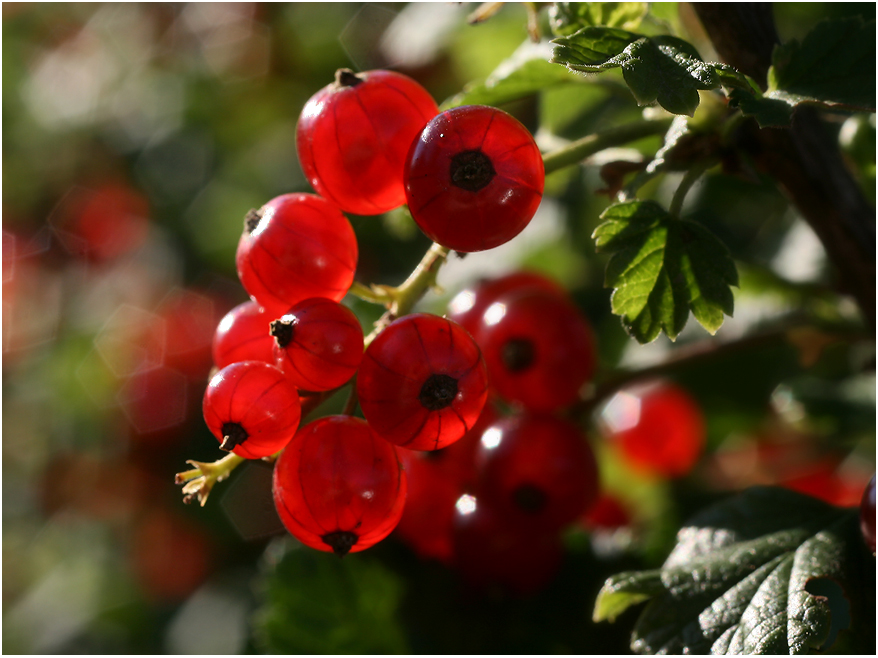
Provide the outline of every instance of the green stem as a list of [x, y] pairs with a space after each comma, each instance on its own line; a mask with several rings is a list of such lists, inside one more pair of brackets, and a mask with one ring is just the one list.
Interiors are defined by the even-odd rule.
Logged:
[[546, 176], [565, 167], [577, 164], [593, 154], [605, 149], [629, 143], [646, 137], [665, 134], [670, 126], [672, 119], [662, 119], [658, 120], [642, 120], [633, 122], [599, 131], [575, 141], [564, 147], [545, 155], [543, 159]]
[[688, 170], [681, 181], [672, 199], [669, 209], [669, 214], [674, 217], [679, 218], [681, 213], [686, 194], [697, 181], [715, 162], [712, 161], [698, 163]]
[[383, 289], [379, 288], [369, 287], [356, 281], [354, 281], [349, 290], [350, 293], [359, 298], [370, 303], [381, 304], [388, 303], [389, 297]]

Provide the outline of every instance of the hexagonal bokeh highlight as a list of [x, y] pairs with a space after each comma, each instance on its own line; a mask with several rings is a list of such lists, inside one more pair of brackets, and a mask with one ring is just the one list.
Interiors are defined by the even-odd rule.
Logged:
[[230, 522], [244, 540], [253, 540], [267, 537], [286, 531], [276, 511], [271, 489], [272, 483], [273, 465], [260, 461], [250, 461], [237, 468], [239, 472], [222, 493], [220, 504]]
[[137, 434], [147, 434], [182, 424], [187, 419], [188, 403], [188, 382], [186, 377], [178, 371], [164, 366], [135, 372], [118, 391], [117, 399], [122, 409]]
[[122, 304], [110, 317], [95, 337], [94, 342], [95, 349], [104, 360], [110, 370], [118, 377], [130, 376], [139, 371], [154, 368], [163, 364], [165, 349], [165, 323], [158, 315], [128, 304]]

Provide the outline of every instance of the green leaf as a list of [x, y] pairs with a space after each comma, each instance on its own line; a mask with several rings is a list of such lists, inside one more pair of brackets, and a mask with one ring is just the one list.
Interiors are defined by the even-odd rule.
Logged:
[[397, 608], [402, 595], [402, 585], [395, 575], [373, 559], [355, 553], [342, 559], [333, 554], [322, 553], [298, 546], [290, 546], [265, 576], [265, 604], [257, 613], [255, 626], [257, 640], [267, 652], [283, 654], [389, 654], [410, 653], [397, 619]]
[[595, 603], [593, 621], [612, 621], [630, 607], [661, 593], [663, 589], [660, 570], [651, 570], [638, 572], [627, 572], [619, 574], [608, 579], [599, 593]]
[[551, 62], [563, 64], [570, 70], [585, 72], [598, 72], [614, 68], [621, 68], [626, 82], [640, 105], [658, 104], [671, 113], [692, 116], [699, 104], [698, 90], [714, 89], [720, 85], [721, 76], [717, 74], [717, 66], [703, 62], [694, 47], [679, 38], [664, 35], [653, 37], [646, 37], [615, 28], [597, 27], [586, 27], [568, 37], [560, 37], [552, 41], [556, 45]]
[[[789, 654], [829, 647], [837, 632], [851, 621], [845, 608], [853, 597], [856, 560], [862, 555], [856, 510], [842, 509], [785, 489], [758, 486], [695, 515], [678, 534], [677, 544], [660, 570], [623, 574], [608, 580], [598, 597], [596, 605], [605, 608], [618, 591], [651, 598], [634, 628], [631, 647], [637, 653], [686, 653]], [[661, 592], [656, 594], [656, 578], [661, 582]], [[839, 588], [844, 596], [834, 595]]]
[[745, 116], [753, 116], [761, 128], [772, 127], [787, 127], [791, 124], [792, 112], [792, 106], [784, 100], [766, 97], [760, 93], [741, 89], [734, 89], [729, 92], [730, 106], [739, 108]]
[[781, 100], [793, 105], [808, 103], [874, 111], [876, 94], [876, 56], [875, 23], [866, 23], [859, 17], [849, 17], [841, 19], [821, 21], [799, 44], [795, 39], [774, 49], [770, 72], [768, 97]]
[[702, 326], [712, 334], [722, 325], [725, 315], [733, 315], [734, 299], [729, 286], [738, 284], [737, 271], [725, 246], [709, 231], [699, 224], [675, 218], [653, 201], [631, 201], [608, 207], [600, 217], [605, 221], [593, 232], [597, 251], [612, 253], [605, 275], [605, 286], [614, 288], [611, 302], [613, 313], [621, 316], [626, 330], [640, 343], [652, 342], [663, 330], [673, 341], [685, 326], [690, 310]]
[[551, 5], [549, 12], [550, 28], [556, 36], [569, 36], [584, 27], [591, 26], [619, 27], [628, 30], [637, 29], [648, 10], [648, 3], [642, 2], [597, 2], [593, 3], [581, 2], [562, 2]]
[[521, 45], [510, 57], [502, 62], [485, 81], [467, 86], [463, 91], [444, 103], [442, 110], [461, 105], [481, 104], [494, 106], [528, 96], [552, 86], [582, 82], [582, 78], [550, 63], [552, 48], [551, 44], [547, 42], [534, 43], [528, 40]]

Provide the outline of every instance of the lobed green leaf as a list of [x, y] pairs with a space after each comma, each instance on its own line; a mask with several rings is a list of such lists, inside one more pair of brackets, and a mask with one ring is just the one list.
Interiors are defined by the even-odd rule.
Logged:
[[658, 104], [671, 113], [692, 116], [699, 104], [698, 91], [719, 87], [722, 79], [739, 79], [730, 72], [730, 67], [723, 67], [723, 76], [717, 73], [717, 65], [705, 63], [691, 44], [672, 36], [646, 37], [617, 28], [603, 27], [586, 27], [569, 36], [556, 38], [552, 62], [562, 64], [571, 70], [585, 72], [598, 72], [614, 68], [621, 68], [625, 79], [639, 105]]
[[626, 330], [640, 343], [652, 342], [663, 330], [673, 341], [686, 325], [690, 311], [704, 328], [714, 334], [722, 324], [725, 316], [733, 313], [734, 299], [729, 286], [738, 284], [737, 271], [725, 246], [709, 231], [699, 224], [674, 218], [657, 203], [650, 201], [631, 201], [608, 207], [601, 216], [604, 221], [594, 232], [596, 251], [614, 254], [606, 267], [605, 286], [614, 288], [611, 303], [613, 313], [621, 316]]

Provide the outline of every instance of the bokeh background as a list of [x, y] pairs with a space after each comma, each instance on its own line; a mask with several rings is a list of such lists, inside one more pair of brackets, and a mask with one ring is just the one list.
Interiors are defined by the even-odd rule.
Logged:
[[[310, 191], [297, 162], [294, 139], [297, 116], [308, 97], [332, 80], [336, 68], [394, 68], [415, 78], [441, 102], [486, 77], [527, 39], [525, 8], [512, 3], [478, 26], [465, 23], [477, 5], [464, 3], [237, 3], [113, 4], [3, 3], [2, 387], [3, 649], [6, 653], [436, 652], [624, 652], [632, 617], [598, 627], [589, 622], [594, 593], [611, 572], [660, 564], [681, 519], [718, 495], [755, 483], [784, 483], [844, 505], [855, 505], [874, 470], [874, 347], [867, 339], [828, 344], [804, 335], [801, 346], [775, 345], [676, 374], [698, 399], [708, 418], [708, 452], [690, 476], [670, 482], [632, 473], [595, 437], [608, 493], [621, 512], [601, 526], [593, 519], [570, 531], [562, 575], [535, 597], [470, 596], [444, 566], [420, 560], [395, 537], [341, 565], [333, 556], [299, 550], [280, 530], [268, 493], [270, 469], [250, 463], [218, 486], [205, 507], [185, 506], [172, 477], [190, 460], [211, 461], [222, 456], [200, 415], [213, 333], [222, 314], [247, 298], [235, 277], [234, 256], [244, 214], [280, 193]], [[857, 324], [856, 310], [834, 291], [822, 247], [769, 181], [714, 175], [692, 190], [686, 210], [704, 215], [738, 260], [744, 283], [736, 301], [736, 316], [719, 332], [730, 338], [797, 311]], [[590, 236], [608, 199], [593, 192], [601, 186], [598, 161], [548, 178], [546, 199], [528, 232], [495, 252], [451, 260], [438, 279], [445, 293], [428, 297], [421, 308], [441, 313], [449, 296], [474, 279], [528, 265], [562, 281], [595, 326], [603, 368], [651, 363], [706, 334], [691, 325], [675, 346], [662, 339], [645, 348], [631, 344], [610, 309]], [[505, 106], [531, 128], [545, 148], [643, 113], [612, 73]], [[403, 210], [380, 217], [351, 218], [360, 242], [359, 282], [399, 284], [430, 245]], [[865, 189], [874, 201], [874, 117], [838, 115], [831, 120]], [[825, 16], [874, 12], [874, 4], [794, 3], [776, 7], [782, 38], [800, 37]], [[654, 12], [712, 56], [699, 27], [685, 7], [663, 2]], [[381, 309], [346, 298], [367, 328]], [[660, 200], [674, 190], [669, 180], [651, 190]], [[318, 413], [338, 411], [342, 402], [331, 398]], [[646, 152], [659, 146], [654, 139], [638, 145]]]

